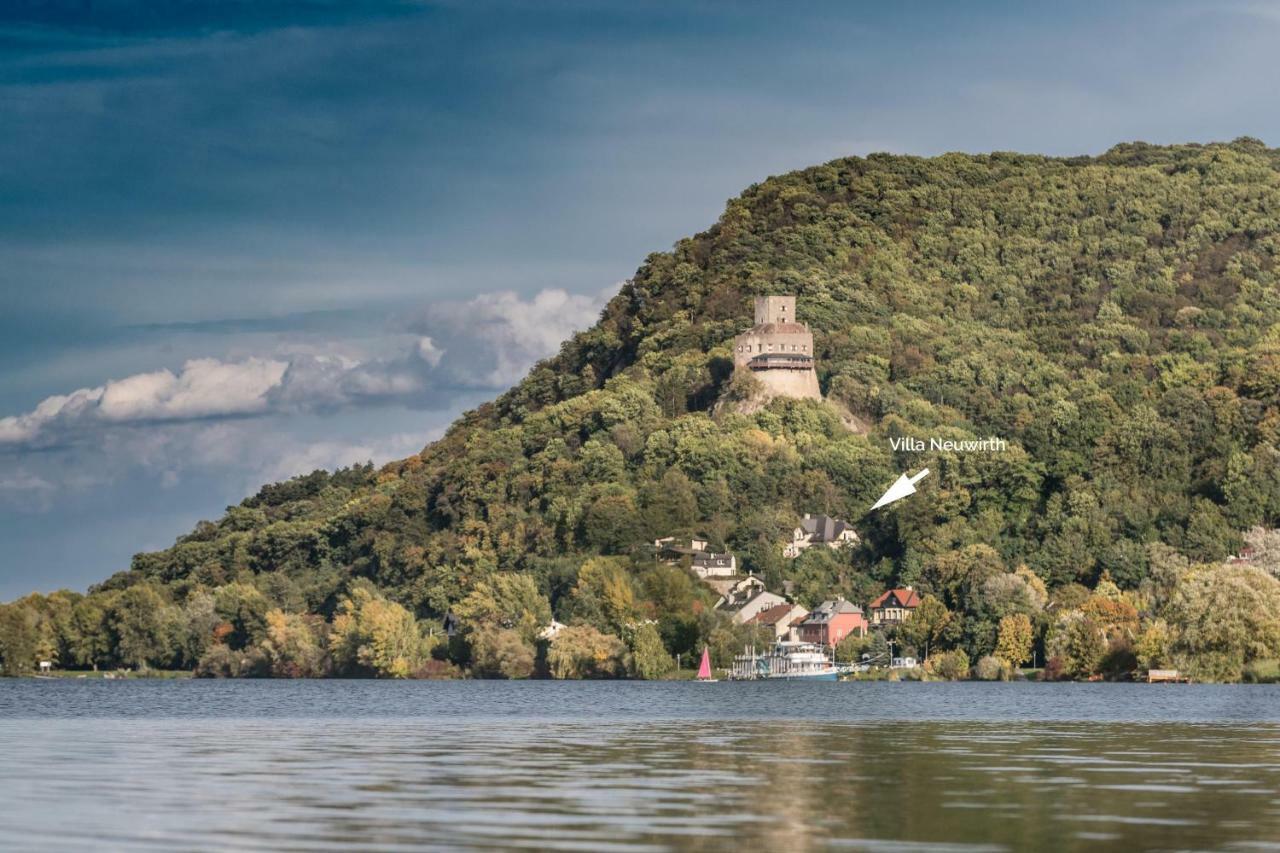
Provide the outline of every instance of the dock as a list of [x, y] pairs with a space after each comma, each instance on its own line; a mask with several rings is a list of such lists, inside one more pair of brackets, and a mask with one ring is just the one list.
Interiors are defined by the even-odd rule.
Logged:
[[1185, 676], [1175, 669], [1150, 669], [1147, 674], [1147, 683], [1190, 683], [1191, 680], [1189, 676]]

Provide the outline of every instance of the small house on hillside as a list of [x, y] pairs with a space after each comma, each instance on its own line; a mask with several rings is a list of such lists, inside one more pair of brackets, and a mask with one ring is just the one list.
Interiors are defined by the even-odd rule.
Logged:
[[796, 635], [799, 641], [830, 646], [834, 646], [850, 635], [865, 636], [868, 630], [868, 622], [861, 608], [842, 598], [825, 601], [811, 612], [795, 626]]
[[736, 557], [730, 553], [718, 553], [710, 550], [708, 538], [695, 536], [687, 540], [666, 537], [654, 540], [653, 546], [657, 560], [672, 565], [678, 565], [688, 558], [691, 570], [701, 579], [731, 577], [737, 574], [737, 566]]
[[711, 578], [704, 580], [706, 584], [721, 596], [715, 605], [715, 609], [731, 609], [745, 601], [757, 593], [766, 589], [764, 582], [753, 574], [738, 578]]
[[713, 577], [734, 577], [737, 573], [736, 557], [729, 553], [717, 553], [706, 551], [702, 551], [693, 555], [691, 561], [691, 570], [701, 579]]
[[764, 583], [754, 575], [734, 580], [707, 580], [707, 584], [722, 594], [714, 608], [731, 614], [735, 622], [744, 624], [763, 611], [786, 602], [783, 597], [767, 590]]
[[784, 640], [790, 638], [793, 633], [794, 626], [805, 618], [809, 614], [806, 609], [797, 604], [785, 602], [764, 610], [749, 619], [746, 624], [758, 625], [772, 630], [777, 640]]
[[774, 593], [766, 591], [759, 591], [745, 601], [734, 607], [725, 608], [733, 613], [733, 621], [739, 624], [745, 624], [761, 613], [771, 608], [787, 603], [783, 597]]
[[823, 515], [806, 514], [797, 527], [793, 529], [792, 539], [784, 548], [784, 556], [790, 559], [798, 557], [802, 551], [814, 545], [824, 545], [832, 549], [856, 545], [861, 539], [851, 525], [842, 520]]
[[870, 607], [871, 621], [873, 626], [896, 625], [906, 620], [920, 603], [920, 595], [910, 586], [888, 590], [872, 602]]
[[655, 539], [652, 547], [661, 554], [669, 549], [674, 552], [684, 554], [707, 550], [709, 546], [709, 540], [705, 538], [696, 536], [686, 540], [671, 536]]

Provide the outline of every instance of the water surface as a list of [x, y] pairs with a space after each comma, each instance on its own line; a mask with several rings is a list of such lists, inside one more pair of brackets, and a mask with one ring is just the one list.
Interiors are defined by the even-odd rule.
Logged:
[[0, 846], [16, 849], [311, 849], [800, 850], [984, 850], [1280, 849], [1280, 687], [1264, 686], [1026, 684], [418, 682], [192, 682], [0, 680]]

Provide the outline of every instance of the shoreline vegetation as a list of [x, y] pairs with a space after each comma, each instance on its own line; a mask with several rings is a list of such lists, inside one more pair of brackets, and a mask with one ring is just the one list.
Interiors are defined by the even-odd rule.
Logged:
[[[1044, 680], [1130, 680], [1161, 669], [1201, 682], [1277, 681], [1280, 671], [1280, 152], [1246, 137], [1224, 145], [1119, 145], [1099, 157], [1055, 158], [1016, 154], [853, 157], [768, 179], [732, 200], [715, 226], [647, 259], [593, 325], [499, 398], [461, 416], [440, 441], [397, 463], [316, 472], [271, 485], [81, 594], [63, 591], [0, 604], [0, 665], [8, 676], [50, 668], [177, 670], [207, 677], [662, 678], [706, 649], [722, 671], [744, 647], [772, 643], [773, 630], [735, 617], [688, 561], [658, 561], [647, 543], [691, 536], [806, 611], [838, 598], [865, 608], [887, 588], [919, 591], [912, 613], [833, 645], [841, 662], [918, 657], [922, 677], [1004, 679], [1027, 664], [1042, 664]], [[822, 399], [771, 399], [751, 370], [734, 370], [733, 340], [750, 326], [753, 297], [795, 293], [795, 325], [812, 334], [812, 370]], [[787, 554], [793, 531], [808, 513], [848, 521], [849, 543]], [[866, 510], [903, 471], [931, 470], [916, 494], [873, 514]], [[956, 449], [998, 439], [998, 454]]]

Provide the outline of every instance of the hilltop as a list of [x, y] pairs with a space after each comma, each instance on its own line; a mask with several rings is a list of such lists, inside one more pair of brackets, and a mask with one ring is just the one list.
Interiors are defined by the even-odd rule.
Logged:
[[[235, 669], [209, 656], [253, 648], [270, 658], [346, 660], [346, 670], [375, 669], [377, 621], [438, 623], [451, 610], [469, 627], [431, 656], [441, 673], [455, 666], [502, 673], [502, 661], [531, 655], [538, 628], [551, 619], [594, 628], [620, 669], [711, 644], [722, 659], [742, 637], [710, 609], [716, 598], [681, 571], [655, 566], [635, 548], [660, 536], [700, 534], [807, 607], [838, 594], [864, 605], [886, 587], [914, 585], [952, 613], [933, 641], [976, 657], [993, 653], [1002, 618], [1026, 612], [1042, 655], [1075, 628], [1055, 625], [1047, 600], [1087, 617], [1104, 653], [1152, 663], [1180, 654], [1178, 633], [1142, 659], [1155, 613], [1165, 626], [1189, 602], [1197, 564], [1215, 565], [1242, 550], [1244, 532], [1280, 518], [1280, 293], [1275, 284], [1280, 225], [1280, 152], [1247, 137], [1228, 144], [1160, 146], [1125, 143], [1097, 157], [1056, 158], [1018, 154], [850, 157], [749, 186], [708, 230], [648, 257], [590, 327], [498, 399], [464, 415], [421, 454], [388, 465], [314, 474], [267, 487], [158, 553], [144, 553], [85, 598], [27, 604], [48, 652], [81, 665], [122, 663]], [[753, 296], [795, 294], [798, 318], [810, 327], [823, 401], [779, 399], [748, 415], [728, 404], [752, 392], [733, 367], [732, 338], [752, 325]], [[781, 546], [807, 511], [849, 520], [862, 536], [857, 548], [784, 559]], [[867, 509], [901, 471], [925, 466], [933, 472], [917, 496], [875, 516]], [[995, 436], [1009, 444], [1000, 454], [930, 451], [932, 438], [980, 441]], [[1237, 677], [1248, 661], [1280, 655], [1278, 639], [1216, 669], [1217, 677]], [[893, 450], [891, 437], [924, 440], [925, 451]], [[1262, 601], [1273, 593], [1255, 569], [1249, 580]], [[153, 622], [126, 625], [138, 608], [156, 611]], [[494, 626], [493, 650], [475, 632]], [[1105, 601], [1124, 612], [1100, 616]], [[348, 630], [350, 649], [333, 639]]]

